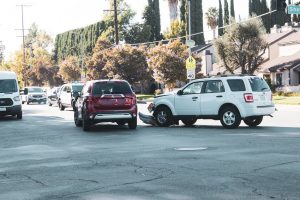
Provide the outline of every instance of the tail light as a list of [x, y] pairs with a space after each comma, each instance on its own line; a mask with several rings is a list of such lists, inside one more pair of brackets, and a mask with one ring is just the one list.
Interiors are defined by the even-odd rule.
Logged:
[[245, 92], [244, 97], [246, 103], [250, 103], [254, 102], [253, 94], [251, 93], [246, 93]]
[[136, 98], [134, 97], [126, 97], [125, 99], [125, 103], [124, 104], [128, 106], [135, 105], [136, 103]]

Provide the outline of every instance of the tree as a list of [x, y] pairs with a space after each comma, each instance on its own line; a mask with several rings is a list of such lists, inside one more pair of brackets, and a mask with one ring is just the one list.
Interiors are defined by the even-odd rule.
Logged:
[[229, 14], [228, 1], [226, 0], [224, 0], [224, 24], [227, 25], [229, 24]]
[[259, 67], [263, 61], [263, 55], [267, 47], [267, 43], [264, 37], [266, 31], [263, 26], [261, 19], [252, 19], [244, 23], [235, 23], [227, 29], [224, 37], [217, 39], [214, 44], [219, 59], [222, 63], [226, 70], [233, 74], [235, 70], [240, 68], [242, 74], [253, 74]]
[[[271, 13], [271, 23], [270, 27], [273, 27], [275, 25], [279, 25], [281, 26], [285, 24], [285, 22], [290, 22], [291, 19], [290, 19], [289, 15], [284, 12], [286, 11], [278, 11]], [[277, 8], [277, 0], [271, 0], [270, 5], [271, 5], [270, 7], [271, 11], [276, 10]]]
[[161, 40], [162, 38], [160, 31], [161, 31], [160, 22], [160, 13], [159, 4], [159, 0], [148, 0], [148, 6], [146, 6], [146, 7], [143, 14], [143, 18], [145, 21], [145, 25], [147, 25], [151, 28], [150, 41], [154, 41]]
[[170, 21], [171, 22], [178, 19], [178, 14], [177, 10], [178, 6], [178, 0], [168, 0], [169, 13]]
[[187, 16], [186, 9], [186, 1], [188, 0], [180, 0], [180, 20], [184, 23], [186, 23], [186, 14]]
[[202, 0], [192, 0], [191, 2], [190, 0], [191, 12], [191, 34], [196, 34], [197, 32], [197, 35], [192, 36], [192, 38], [196, 43], [198, 45], [203, 44], [205, 43], [203, 31], [203, 19], [202, 4]]
[[150, 41], [151, 29], [151, 28], [149, 25], [141, 24], [136, 23], [128, 27], [128, 29], [125, 33], [124, 31], [124, 38], [126, 43], [132, 44], [137, 43], [141, 43]]
[[[148, 55], [148, 64], [153, 73], [153, 77], [158, 83], [165, 84], [169, 88], [174, 88], [179, 80], [183, 82], [186, 81], [186, 73], [185, 62], [188, 56], [187, 46], [178, 39], [166, 44], [161, 44], [149, 50]], [[197, 62], [200, 63], [202, 59], [196, 58]], [[196, 68], [197, 72], [199, 71], [199, 68]]]
[[248, 0], [248, 7], [249, 11], [248, 9], [249, 15], [250, 16], [252, 16], [253, 9], [252, 6], [252, 0]]
[[[270, 32], [270, 24], [269, 15], [264, 15], [263, 17], [262, 15], [262, 20], [265, 28], [267, 32]], [[269, 8], [268, 8], [266, 0], [261, 0], [261, 12], [262, 12], [261, 14], [267, 13], [269, 12]]]
[[93, 80], [108, 78], [106, 72], [103, 71], [104, 66], [105, 67], [107, 60], [107, 58], [106, 54], [110, 47], [111, 47], [111, 43], [107, 40], [103, 39], [104, 38], [99, 37], [96, 44], [94, 49], [93, 50], [93, 54], [90, 59], [90, 60], [87, 61], [87, 75], [88, 79]]
[[222, 5], [221, 0], [219, 0], [219, 7], [218, 11], [219, 9], [218, 22], [218, 35], [221, 36], [224, 34], [224, 29], [222, 28], [223, 26], [223, 10], [222, 12], [223, 8]]
[[230, 3], [230, 17], [234, 19], [235, 19], [235, 13], [234, 4], [234, 0], [231, 0]]
[[206, 20], [207, 20], [207, 24], [213, 31], [213, 39], [217, 38], [216, 37], [215, 32], [215, 30], [218, 24], [218, 12], [217, 8], [213, 7], [209, 7], [211, 8], [208, 8], [208, 10], [205, 14]]
[[147, 64], [144, 48], [142, 47], [134, 47], [130, 45], [123, 45], [125, 46], [118, 47], [111, 49], [106, 53], [107, 61], [103, 69], [106, 73], [108, 77], [116, 79], [123, 79], [127, 80], [130, 84], [141, 83], [145, 82], [151, 79], [151, 74]]
[[74, 56], [69, 56], [63, 61], [62, 61], [60, 65], [59, 74], [62, 76], [63, 80], [67, 82], [76, 81], [80, 80], [81, 75], [81, 71], [78, 62], [78, 58]]
[[168, 28], [164, 33], [164, 38], [168, 39], [186, 35], [185, 30], [185, 25], [182, 21], [176, 20], [172, 21], [171, 24], [170, 28]]

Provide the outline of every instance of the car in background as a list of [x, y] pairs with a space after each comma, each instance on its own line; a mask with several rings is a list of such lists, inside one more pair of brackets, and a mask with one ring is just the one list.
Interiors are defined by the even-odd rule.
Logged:
[[66, 108], [70, 107], [74, 109], [74, 105], [78, 92], [81, 92], [82, 88], [83, 88], [84, 84], [79, 82], [74, 82], [76, 83], [71, 83], [65, 84], [60, 88], [58, 96], [58, 101], [57, 101], [59, 109], [62, 111]]
[[20, 95], [18, 83], [16, 74], [14, 72], [4, 71], [0, 71], [0, 116], [12, 115], [17, 117], [17, 119], [22, 119], [22, 108]]
[[88, 81], [85, 85], [77, 100], [75, 105], [74, 116], [74, 121], [76, 126], [82, 126], [84, 131], [89, 131], [91, 126], [98, 123], [103, 122], [115, 122], [119, 125], [125, 125], [127, 122], [129, 129], [136, 129], [137, 125], [137, 103], [136, 96], [132, 90], [128, 82], [123, 80], [97, 80], [93, 81]]
[[47, 96], [42, 87], [37, 87], [31, 86], [33, 87], [25, 87], [22, 96], [21, 94], [22, 100], [22, 104], [26, 103], [28, 104], [33, 103], [37, 103], [42, 104], [40, 103], [46, 104], [47, 100]]
[[56, 105], [57, 105], [58, 95], [58, 93], [60, 89], [60, 87], [56, 87], [52, 88], [48, 93], [47, 96], [47, 101], [49, 106]]

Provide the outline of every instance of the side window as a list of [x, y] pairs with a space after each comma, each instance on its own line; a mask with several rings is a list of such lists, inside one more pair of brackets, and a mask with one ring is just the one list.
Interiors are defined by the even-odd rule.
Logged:
[[228, 79], [227, 82], [232, 92], [233, 90], [233, 92], [240, 91], [246, 91], [245, 85], [243, 80], [241, 79]]
[[202, 89], [203, 83], [204, 82], [197, 82], [193, 83], [189, 85], [184, 89], [183, 88], [183, 93], [184, 95], [189, 94], [200, 94]]
[[67, 86], [63, 86], [65, 87], [61, 90], [65, 92], [67, 91]]
[[210, 81], [207, 81], [205, 89], [205, 93], [216, 93], [225, 92], [224, 85], [223, 87], [223, 82], [219, 80], [214, 80]]

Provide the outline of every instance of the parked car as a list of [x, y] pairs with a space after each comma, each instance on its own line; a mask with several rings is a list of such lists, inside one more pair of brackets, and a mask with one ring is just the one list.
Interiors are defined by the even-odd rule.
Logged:
[[272, 101], [272, 94], [268, 85], [264, 79], [256, 76], [246, 75], [242, 75], [238, 76], [226, 76], [198, 79], [189, 83], [177, 92], [156, 96], [153, 103], [149, 105], [148, 110], [153, 113], [153, 116], [157, 124], [164, 127], [176, 124], [180, 120], [186, 125], [191, 126], [199, 119], [211, 119], [220, 120], [221, 124], [226, 128], [237, 128], [243, 120], [247, 125], [252, 127], [257, 126], [262, 122], [264, 116], [270, 115], [275, 111], [275, 107]]
[[57, 103], [58, 97], [57, 99], [58, 92], [60, 88], [61, 87], [55, 87], [51, 89], [47, 95], [47, 101], [49, 106], [56, 105]]
[[61, 88], [59, 92], [58, 99], [58, 105], [61, 111], [68, 107], [72, 107], [74, 111], [75, 96], [79, 91], [80, 93], [84, 85], [83, 83], [79, 83], [77, 82], [75, 83], [64, 84]]
[[0, 116], [12, 115], [17, 117], [17, 119], [22, 119], [22, 108], [20, 94], [17, 78], [16, 74], [14, 72], [4, 71], [0, 71]]
[[22, 98], [22, 103], [23, 105], [26, 101], [27, 104], [33, 103], [37, 103], [41, 104], [42, 103], [46, 104], [47, 100], [47, 96], [42, 87], [37, 87], [34, 86], [30, 87], [25, 87], [23, 92], [21, 96]]
[[76, 106], [74, 114], [74, 120], [76, 126], [83, 126], [83, 131], [88, 131], [92, 125], [102, 122], [115, 122], [119, 125], [125, 125], [127, 122], [130, 129], [136, 129], [137, 125], [137, 104], [136, 97], [130, 86], [128, 82], [123, 80], [96, 80], [87, 82], [84, 87], [76, 102]]

